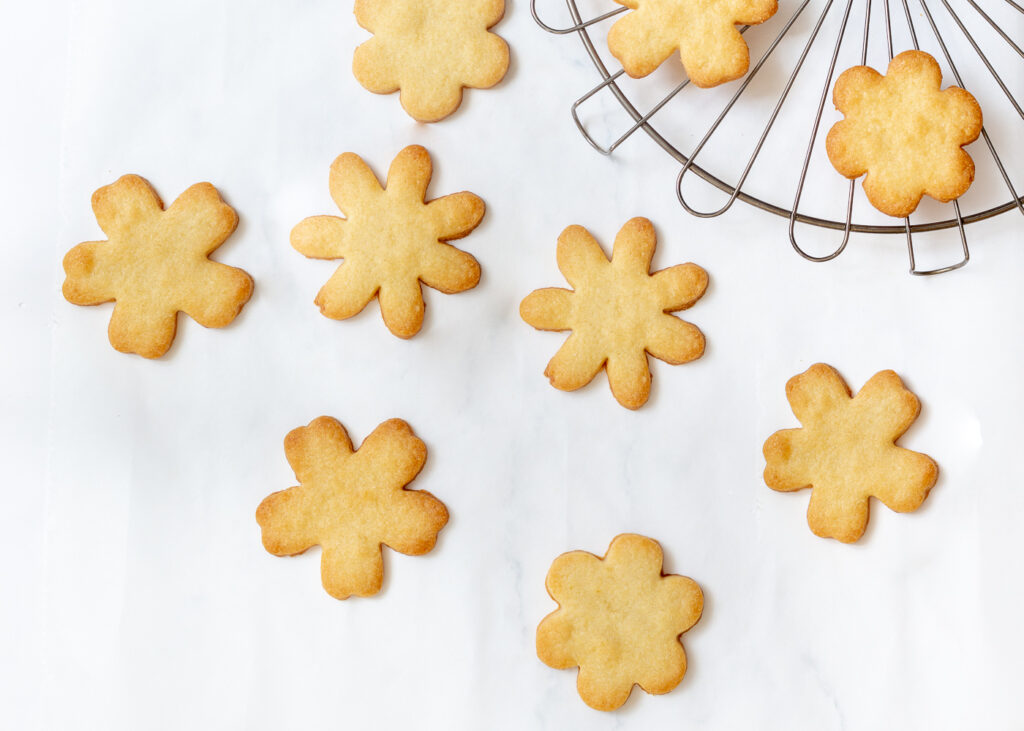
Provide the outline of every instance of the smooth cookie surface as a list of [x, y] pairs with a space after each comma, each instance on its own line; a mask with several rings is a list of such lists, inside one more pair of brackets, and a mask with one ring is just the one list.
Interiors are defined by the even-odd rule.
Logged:
[[382, 545], [408, 555], [421, 555], [431, 550], [449, 517], [445, 505], [427, 491], [406, 489], [423, 467], [427, 454], [425, 445], [402, 419], [392, 419], [379, 425], [356, 451], [342, 425], [331, 417], [320, 417], [305, 427], [294, 429], [285, 439], [285, 453], [300, 485], [271, 494], [261, 502], [256, 514], [266, 551], [278, 556], [298, 555], [315, 545], [322, 546], [321, 569], [323, 588], [337, 599], [377, 594], [383, 579]]
[[648, 400], [651, 382], [647, 353], [671, 364], [683, 364], [702, 356], [706, 339], [697, 327], [668, 313], [689, 308], [704, 294], [708, 281], [707, 273], [693, 262], [650, 273], [650, 266], [656, 245], [655, 231], [649, 220], [637, 217], [627, 222], [616, 236], [610, 261], [595, 238], [582, 226], [568, 226], [559, 237], [557, 248], [558, 267], [573, 289], [547, 288], [534, 291], [520, 303], [521, 319], [540, 330], [573, 332], [548, 364], [545, 373], [554, 387], [570, 392], [588, 384], [602, 368], [606, 369], [613, 396], [625, 407], [636, 410]]
[[137, 175], [125, 175], [115, 182], [96, 191], [92, 198], [93, 212], [108, 241], [82, 243], [70, 250], [63, 261], [66, 278], [62, 288], [65, 299], [76, 305], [96, 305], [112, 301], [116, 302], [107, 332], [110, 342], [116, 350], [155, 359], [166, 353], [175, 338], [178, 311], [183, 311], [208, 329], [224, 327], [234, 319], [251, 296], [254, 281], [245, 271], [212, 261], [208, 258], [235, 230], [239, 217], [209, 182], [192, 185], [166, 210], [152, 185]]
[[916, 396], [904, 387], [898, 375], [889, 369], [875, 374], [854, 398], [838, 372], [826, 364], [817, 364], [786, 383], [786, 395], [803, 428], [779, 430], [765, 442], [763, 452], [766, 460], [765, 483], [778, 492], [813, 488], [806, 519], [814, 534], [848, 543], [856, 541], [864, 534], [869, 518], [869, 499], [874, 496], [895, 512], [916, 511], [938, 478], [937, 464], [928, 456], [894, 444], [917, 418], [921, 406]]
[[632, 10], [613, 25], [608, 36], [609, 50], [620, 62], [628, 75], [635, 78], [647, 76], [678, 49], [681, 61], [692, 83], [699, 87], [708, 88], [739, 78], [745, 74], [749, 65], [749, 49], [736, 26], [761, 24], [777, 11], [777, 0], [615, 0]]
[[333, 162], [330, 173], [330, 194], [345, 217], [317, 216], [302, 220], [291, 232], [291, 245], [310, 259], [345, 259], [314, 300], [324, 315], [333, 319], [347, 319], [361, 312], [376, 296], [386, 327], [399, 338], [410, 338], [421, 329], [425, 308], [420, 282], [449, 295], [475, 287], [480, 277], [480, 267], [473, 256], [445, 242], [466, 236], [480, 223], [486, 207], [481, 199], [470, 192], [459, 192], [426, 202], [426, 191], [432, 175], [431, 157], [423, 147], [415, 145], [404, 148], [393, 161], [384, 188], [360, 156], [346, 152]]
[[357, 47], [352, 69], [358, 82], [373, 93], [388, 94], [400, 90], [400, 102], [409, 115], [421, 122], [436, 122], [454, 112], [462, 102], [463, 88], [490, 88], [504, 77], [509, 65], [509, 50], [505, 40], [487, 30], [503, 18], [505, 0], [418, 0], [411, 2], [400, 0], [355, 0], [355, 16], [360, 26], [374, 34], [373, 38]]
[[624, 534], [613, 539], [604, 558], [580, 550], [562, 554], [553, 563], [547, 575], [546, 589], [560, 607], [543, 619], [536, 632], [537, 656], [546, 664], [559, 670], [579, 666], [577, 686], [580, 697], [592, 708], [608, 711], [622, 706], [635, 684], [651, 694], [668, 693], [682, 681], [688, 663], [679, 637], [698, 621], [703, 610], [703, 594], [697, 583], [687, 577], [662, 574], [663, 556], [660, 545], [655, 540], [634, 534]]

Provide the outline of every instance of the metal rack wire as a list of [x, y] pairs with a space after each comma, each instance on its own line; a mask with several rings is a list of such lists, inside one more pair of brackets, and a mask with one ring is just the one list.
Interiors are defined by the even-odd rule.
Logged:
[[[987, 129], [982, 128], [982, 138], [1010, 199], [964, 216], [958, 199], [948, 204], [952, 216], [912, 224], [908, 216], [901, 225], [882, 225], [853, 220], [856, 182], [850, 180], [843, 219], [809, 215], [800, 211], [810, 166], [843, 43], [855, 4], [863, 7], [860, 64], [867, 64], [870, 39], [879, 31], [872, 21], [872, 0], [839, 0], [816, 0], [821, 9], [783, 86], [741, 174], [730, 184], [695, 162], [781, 44], [799, 34], [790, 32], [813, 0], [801, 0], [770, 42], [695, 147], [686, 154], [655, 127], [651, 120], [689, 85], [688, 78], [675, 85], [644, 113], [622, 88], [623, 69], [611, 72], [599, 53], [591, 36], [591, 28], [628, 10], [624, 5], [584, 20], [575, 0], [565, 0], [572, 24], [558, 29], [545, 23], [537, 13], [537, 0], [531, 0], [531, 14], [543, 29], [556, 35], [577, 34], [601, 76], [601, 82], [573, 102], [570, 113], [583, 138], [597, 151], [608, 156], [641, 128], [682, 166], [675, 183], [679, 204], [692, 215], [708, 218], [723, 214], [738, 200], [788, 219], [790, 244], [805, 259], [816, 262], [831, 261], [844, 251], [853, 233], [900, 234], [905, 236], [912, 275], [929, 275], [951, 271], [967, 265], [970, 254], [965, 226], [1015, 209], [1024, 216], [1024, 204]], [[791, 207], [770, 202], [743, 190], [804, 65], [833, 8], [842, 10]], [[959, 0], [957, 11], [948, 0], [916, 0], [918, 23], [914, 19], [909, 0], [891, 0], [903, 7], [894, 11], [889, 0], [882, 0], [886, 51], [890, 61], [893, 56], [893, 16], [901, 16], [914, 48], [919, 48], [918, 25], [927, 25], [957, 85], [966, 87], [931, 7], [938, 2], [1003, 94], [1010, 107], [1005, 113], [1015, 114], [1024, 122], [1024, 109], [960, 15], [973, 10], [975, 23], [985, 26], [1024, 61], [1023, 48], [995, 19], [974, 0]], [[601, 91], [609, 90], [634, 123], [606, 147], [598, 142], [581, 119], [580, 107]], [[918, 269], [915, 255], [914, 234], [957, 228], [963, 257], [954, 264], [928, 269]], [[690, 171], [729, 196], [725, 204], [714, 211], [698, 210], [683, 192], [684, 179]], [[811, 255], [798, 243], [797, 224], [843, 232], [840, 242], [826, 255]], [[981, 99], [985, 115], [1004, 113], [993, 99]], [[1014, 0], [1000, 0], [1020, 15], [1019, 29], [1024, 29], [1024, 7]], [[751, 29], [743, 26], [741, 34]]]

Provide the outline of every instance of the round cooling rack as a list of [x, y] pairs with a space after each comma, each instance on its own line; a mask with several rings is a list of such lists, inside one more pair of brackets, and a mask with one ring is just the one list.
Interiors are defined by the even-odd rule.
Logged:
[[[1024, 216], [1024, 198], [1019, 195], [1009, 170], [1019, 173], [1024, 164], [1006, 163], [1006, 149], [1018, 157], [1024, 132], [1024, 110], [1011, 89], [1021, 90], [1024, 66], [1024, 7], [1014, 0], [988, 0], [985, 10], [974, 0], [882, 0], [873, 4], [871, 0], [781, 0], [778, 14], [763, 26], [739, 28], [751, 42], [755, 33], [774, 38], [760, 49], [759, 59], [752, 48], [750, 69], [744, 78], [720, 88], [734, 89], [713, 121], [699, 123], [699, 142], [675, 140], [670, 133], [693, 119], [710, 97], [702, 97], [698, 106], [678, 96], [690, 83], [685, 77], [666, 92], [658, 91], [647, 109], [624, 89], [624, 82], [639, 84], [604, 60], [591, 34], [596, 26], [611, 21], [629, 8], [618, 5], [584, 19], [577, 0], [565, 0], [571, 25], [557, 28], [543, 22], [535, 0], [531, 0], [531, 13], [542, 29], [557, 35], [577, 34], [602, 80], [572, 104], [571, 115], [584, 138], [597, 151], [608, 156], [637, 130], [643, 130], [682, 166], [675, 184], [680, 205], [692, 215], [708, 218], [723, 214], [737, 200], [788, 219], [790, 244], [803, 258], [817, 262], [833, 260], [845, 249], [853, 233], [905, 235], [912, 275], [929, 275], [951, 271], [967, 264], [970, 257], [965, 226], [1017, 209]], [[910, 47], [930, 51], [943, 66], [944, 82], [967, 88], [980, 100], [988, 127], [997, 120], [998, 135], [983, 127], [980, 142], [967, 148], [974, 159], [989, 155], [972, 188], [985, 187], [975, 211], [963, 215], [960, 199], [941, 205], [922, 205], [913, 224], [908, 216], [900, 225], [873, 222], [869, 219], [891, 220], [860, 202], [855, 216], [856, 179], [848, 182], [833, 171], [825, 184], [847, 185], [845, 216], [813, 215], [799, 211], [805, 194], [820, 187], [807, 185], [812, 162], [825, 156], [822, 149], [815, 158], [815, 145], [823, 140], [822, 124], [845, 41], [848, 56], [856, 42], [860, 54], [853, 62], [882, 69], [894, 54], [894, 38], [899, 33], [897, 52]], [[759, 75], [777, 75], [771, 111], [759, 131], [738, 136], [758, 138], [734, 184], [695, 161], [720, 130], [730, 126], [729, 140], [735, 140], [736, 117], [742, 125], [755, 115], [747, 93]], [[790, 207], [750, 191], [750, 176], [773, 130], [788, 154], [803, 161], [798, 178], [792, 183]], [[581, 118], [580, 106], [607, 89], [632, 120], [631, 126], [607, 146], [599, 143]], [[954, 264], [927, 269], [917, 268], [913, 234], [957, 228], [963, 256]], [[692, 172], [728, 196], [726, 203], [714, 211], [697, 210], [684, 192], [684, 179]], [[842, 232], [842, 240], [828, 253], [813, 256], [798, 243], [797, 223]], [[798, 131], [791, 124], [775, 125], [800, 82], [809, 106], [817, 105], [812, 124], [805, 121]], [[659, 119], [660, 131], [651, 119], [677, 98], [690, 103], [681, 126]], [[992, 136], [1012, 145], [1000, 152]], [[871, 45], [878, 54], [884, 49], [885, 57], [868, 57]], [[609, 6], [613, 0], [591, 0]], [[970, 83], [965, 85], [961, 65]]]

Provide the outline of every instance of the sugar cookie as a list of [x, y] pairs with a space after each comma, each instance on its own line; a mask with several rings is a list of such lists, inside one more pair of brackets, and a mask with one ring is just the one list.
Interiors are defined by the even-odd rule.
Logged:
[[461, 105], [463, 88], [488, 88], [497, 84], [506, 74], [509, 64], [509, 50], [505, 40], [487, 30], [503, 18], [505, 0], [418, 0], [411, 2], [396, 0], [356, 0], [354, 12], [359, 25], [375, 35], [356, 49], [353, 64], [353, 72], [359, 83], [371, 92], [387, 95], [400, 89], [400, 102], [409, 115], [421, 122], [435, 122], [448, 116]]
[[523, 300], [519, 309], [522, 319], [537, 329], [553, 331], [569, 330], [573, 332], [549, 363], [544, 373], [556, 389], [571, 391], [585, 386], [605, 366], [613, 396], [625, 407], [636, 410], [648, 400], [651, 379], [646, 353], [674, 365], [697, 359], [704, 353], [705, 339], [699, 328], [668, 313], [688, 308], [704, 294], [708, 281], [707, 273], [694, 263], [678, 265], [650, 274], [649, 268], [656, 245], [655, 231], [649, 220], [637, 217], [625, 223], [615, 239], [611, 262], [607, 259], [598, 241], [582, 226], [569, 226], [559, 236], [557, 250], [558, 267], [574, 290], [551, 288], [536, 290]]
[[108, 241], [81, 243], [70, 250], [62, 262], [66, 275], [62, 292], [72, 304], [92, 305], [116, 301], [108, 329], [109, 342], [119, 351], [154, 358], [162, 356], [174, 341], [178, 311], [183, 311], [208, 329], [224, 327], [234, 319], [251, 296], [254, 281], [241, 269], [214, 262], [208, 258], [235, 230], [239, 217], [209, 182], [193, 185], [180, 195], [166, 212], [158, 195], [148, 182], [137, 175], [125, 175], [110, 185], [98, 189], [91, 198], [94, 214]]
[[414, 145], [404, 148], [393, 161], [384, 189], [364, 161], [352, 152], [336, 158], [330, 170], [330, 193], [346, 217], [316, 216], [301, 221], [291, 232], [291, 245], [309, 258], [345, 260], [318, 293], [315, 302], [326, 317], [343, 320], [360, 313], [374, 296], [378, 298], [384, 323], [395, 336], [409, 339], [421, 329], [425, 307], [420, 282], [449, 295], [475, 287], [480, 277], [480, 267], [474, 257], [444, 242], [467, 236], [479, 223], [486, 209], [482, 199], [469, 192], [458, 192], [425, 203], [426, 190], [433, 172], [429, 154], [422, 146]]
[[276, 556], [298, 555], [315, 545], [322, 546], [321, 569], [323, 586], [330, 595], [338, 599], [376, 594], [381, 588], [383, 576], [382, 544], [409, 556], [429, 553], [449, 516], [444, 504], [428, 492], [405, 488], [421, 471], [427, 456], [425, 445], [402, 419], [392, 419], [379, 425], [355, 451], [344, 427], [337, 420], [325, 416], [290, 432], [284, 440], [286, 455], [300, 485], [272, 494], [262, 501], [256, 513], [265, 549]]
[[620, 62], [628, 75], [634, 78], [646, 77], [678, 49], [682, 63], [692, 83], [699, 87], [711, 87], [739, 78], [745, 74], [749, 65], [749, 53], [746, 43], [735, 26], [760, 24], [770, 18], [777, 11], [777, 0], [717, 0], [711, 3], [704, 0], [615, 0], [632, 10], [613, 24], [608, 36], [609, 50]]
[[940, 91], [942, 76], [938, 63], [928, 53], [912, 50], [901, 53], [891, 60], [885, 77], [866, 65], [854, 67], [841, 74], [834, 87], [834, 105], [846, 117], [831, 128], [826, 140], [827, 154], [835, 169], [846, 178], [854, 179], [866, 173], [863, 188], [871, 204], [887, 215], [904, 218], [914, 212], [924, 194], [945, 203], [963, 195], [974, 180], [975, 167], [972, 158], [961, 148], [977, 139], [982, 129], [982, 111], [973, 96], [962, 88], [950, 87]]
[[662, 574], [663, 556], [660, 545], [655, 540], [634, 534], [621, 534], [612, 541], [604, 558], [582, 551], [572, 551], [556, 558], [547, 574], [546, 589], [560, 607], [543, 619], [536, 631], [537, 656], [546, 664], [558, 670], [579, 666], [577, 681], [578, 694], [591, 707], [609, 712], [623, 705], [635, 684], [650, 694], [666, 694], [678, 685], [686, 672], [687, 658], [679, 637], [698, 621], [703, 611], [703, 594], [697, 583], [687, 577]]
[[929, 456], [894, 445], [920, 414], [918, 397], [904, 387], [898, 375], [890, 370], [878, 372], [853, 399], [848, 387], [834, 368], [818, 363], [786, 384], [786, 395], [803, 428], [779, 430], [765, 442], [763, 451], [767, 464], [763, 475], [767, 485], [778, 492], [813, 488], [807, 515], [810, 528], [817, 536], [834, 538], [845, 543], [857, 541], [864, 533], [869, 517], [869, 499], [874, 496], [895, 512], [908, 512], [918, 509], [937, 480], [938, 466]]

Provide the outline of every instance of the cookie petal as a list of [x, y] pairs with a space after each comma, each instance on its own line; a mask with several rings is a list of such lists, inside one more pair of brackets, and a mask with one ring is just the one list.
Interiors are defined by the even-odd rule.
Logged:
[[920, 402], [914, 394], [904, 387], [903, 382], [893, 370], [886, 370], [875, 374], [861, 389], [853, 400], [854, 407], [865, 421], [871, 423], [879, 438], [886, 441], [895, 441], [907, 430], [920, 413]]
[[424, 316], [425, 306], [419, 279], [408, 280], [394, 279], [381, 284], [378, 296], [381, 311], [385, 324], [392, 333], [404, 339], [410, 338], [421, 329]]
[[288, 433], [284, 441], [286, 457], [300, 483], [308, 483], [336, 473], [346, 459], [352, 455], [353, 449], [351, 441], [343, 425], [334, 418], [322, 416], [310, 422], [309, 426], [297, 428]]
[[359, 156], [353, 153], [344, 153], [334, 160], [331, 167], [329, 183], [330, 193], [338, 208], [351, 220], [352, 215], [360, 210], [362, 202], [368, 198], [372, 199], [382, 193], [383, 189], [373, 172]]
[[192, 287], [185, 293], [180, 305], [181, 309], [206, 328], [220, 328], [229, 324], [237, 317], [245, 303], [250, 299], [254, 286], [252, 278], [243, 270], [216, 262], [207, 262], [194, 275]]
[[647, 337], [646, 350], [654, 357], [674, 365], [690, 362], [702, 356], [705, 348], [705, 339], [703, 333], [697, 327], [674, 316], [666, 314], [656, 320]]
[[125, 236], [135, 227], [163, 213], [163, 204], [153, 187], [144, 179], [136, 175], [125, 175], [110, 185], [102, 187], [93, 194], [92, 206], [95, 217], [102, 230], [112, 239]]
[[608, 265], [609, 261], [597, 241], [584, 227], [577, 225], [572, 225], [563, 230], [558, 239], [557, 248], [557, 260], [559, 269], [571, 285], [576, 288], [585, 283], [594, 269], [599, 270]]
[[423, 283], [446, 294], [461, 292], [476, 287], [480, 278], [480, 267], [477, 261], [472, 255], [446, 244], [438, 244], [422, 257], [420, 264], [421, 271], [420, 278]]
[[536, 634], [536, 649], [539, 659], [550, 667], [557, 669], [565, 669], [578, 665], [577, 661], [573, 652], [572, 641], [574, 630], [574, 623], [568, 612], [564, 609], [559, 609], [545, 617], [538, 626]]
[[315, 520], [315, 513], [311, 508], [309, 497], [301, 487], [293, 487], [270, 495], [261, 502], [256, 513], [256, 519], [262, 530], [262, 543], [267, 551], [277, 556], [299, 555], [317, 543]]
[[115, 305], [108, 329], [108, 337], [111, 344], [116, 350], [126, 353], [135, 353], [147, 358], [157, 358], [165, 354], [173, 342], [176, 330], [176, 311], [159, 305], [150, 305], [127, 299], [119, 299]]
[[315, 216], [304, 219], [293, 228], [290, 237], [291, 246], [306, 257], [320, 259], [336, 259], [344, 257], [344, 219], [334, 216]]
[[616, 237], [613, 246], [612, 262], [614, 266], [628, 270], [638, 270], [645, 274], [649, 272], [650, 263], [657, 243], [654, 227], [648, 219], [640, 217], [632, 218], [621, 228]]
[[434, 548], [439, 531], [446, 525], [449, 515], [443, 503], [426, 491], [405, 489], [399, 492], [396, 500], [390, 504], [390, 512], [380, 537], [384, 544], [401, 553], [409, 555], [420, 555], [428, 552]]
[[911, 512], [919, 508], [936, 482], [938, 475], [938, 468], [936, 462], [926, 455], [902, 448], [898, 448], [893, 454], [884, 481], [874, 485], [872, 493], [888, 507], [897, 512]]
[[614, 23], [609, 32], [607, 41], [609, 50], [621, 64], [630, 77], [639, 78], [647, 76], [671, 56], [678, 46], [677, 40], [663, 27], [652, 27], [640, 10], [629, 13]]
[[442, 241], [449, 241], [464, 237], [478, 226], [485, 212], [485, 205], [482, 199], [474, 194], [467, 192], [460, 192], [435, 199], [427, 204], [427, 210], [435, 224], [438, 239]]
[[665, 312], [673, 312], [689, 308], [704, 295], [709, 282], [707, 272], [698, 265], [691, 263], [685, 263], [655, 272], [652, 276], [652, 283], [658, 294], [659, 302]]
[[390, 419], [377, 427], [365, 440], [356, 454], [356, 458], [361, 466], [371, 473], [378, 470], [386, 471], [386, 482], [395, 485], [397, 490], [412, 481], [421, 470], [426, 460], [427, 454], [426, 446], [413, 432], [409, 424], [400, 419]]
[[629, 409], [636, 409], [643, 405], [648, 400], [651, 382], [651, 374], [646, 354], [642, 349], [632, 352], [619, 351], [609, 354], [606, 366], [610, 386], [613, 394], [619, 403]]
[[629, 680], [624, 680], [602, 668], [581, 664], [577, 682], [577, 688], [580, 696], [587, 705], [597, 710], [607, 711], [614, 710], [622, 706], [628, 698], [632, 689], [633, 682]]
[[224, 201], [216, 188], [209, 183], [200, 183], [191, 186], [176, 199], [163, 215], [163, 226], [170, 228], [178, 234], [177, 246], [191, 250], [204, 257], [216, 250], [235, 230], [239, 220], [236, 211]]
[[350, 262], [341, 264], [328, 281], [319, 291], [315, 299], [315, 303], [325, 317], [340, 320], [350, 318], [360, 313], [377, 294], [379, 287], [373, 277]]
[[818, 536], [836, 539], [844, 543], [851, 543], [856, 541], [864, 534], [869, 518], [869, 507], [868, 498], [846, 494], [827, 485], [816, 485], [812, 492], [807, 514], [808, 523], [812, 531]]
[[545, 374], [553, 386], [559, 390], [568, 391], [576, 390], [590, 383], [600, 370], [605, 360], [605, 355], [596, 349], [581, 336], [574, 331], [549, 362], [545, 370]]
[[563, 331], [571, 328], [571, 317], [573, 292], [559, 288], [546, 288], [536, 290], [526, 297], [520, 305], [520, 316], [527, 323], [539, 330], [554, 331]]
[[411, 145], [402, 149], [394, 159], [389, 169], [386, 186], [388, 196], [395, 195], [401, 197], [407, 197], [418, 202], [424, 202], [426, 194], [426, 190], [432, 177], [432, 163], [429, 154], [426, 149], [419, 145]]
[[766, 460], [766, 467], [764, 471], [764, 479], [767, 486], [776, 491], [791, 491], [803, 489], [811, 486], [812, 476], [808, 470], [800, 441], [801, 429], [788, 429], [779, 431], [770, 436], [763, 446], [763, 454]]
[[792, 378], [787, 382], [786, 389], [787, 398], [795, 415], [804, 426], [812, 426], [828, 420], [836, 409], [846, 404], [850, 398], [850, 392], [845, 382], [834, 368], [826, 364], [819, 363], [810, 367], [807, 371]]
[[114, 282], [112, 282], [110, 268], [106, 261], [107, 242], [87, 242], [76, 246], [69, 251], [62, 262], [66, 277], [62, 290], [64, 297], [74, 305], [94, 305], [112, 301], [115, 296]]
[[383, 560], [380, 545], [367, 540], [353, 538], [324, 544], [321, 559], [321, 575], [323, 588], [332, 596], [342, 600], [354, 595], [364, 597], [375, 595], [379, 592], [383, 581]]

